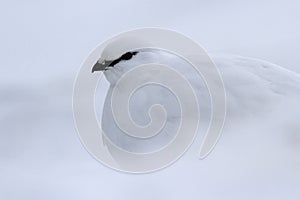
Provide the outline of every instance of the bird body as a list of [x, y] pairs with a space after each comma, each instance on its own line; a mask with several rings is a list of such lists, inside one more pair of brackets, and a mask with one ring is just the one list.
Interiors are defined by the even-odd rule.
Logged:
[[[124, 75], [137, 66], [150, 63], [157, 63], [166, 65], [171, 67], [187, 79], [193, 88], [198, 99], [201, 116], [200, 121], [202, 128], [199, 130], [205, 131], [209, 124], [211, 109], [210, 95], [203, 79], [190, 64], [185, 59], [167, 51], [154, 49], [141, 49], [129, 59], [125, 60], [120, 60], [111, 67], [103, 73], [110, 84], [103, 109], [101, 126], [108, 139], [121, 148], [127, 151], [139, 153], [151, 152], [164, 147], [176, 136], [176, 131], [180, 123], [181, 115], [180, 105], [174, 94], [165, 87], [155, 84], [151, 84], [140, 88], [133, 93], [129, 102], [129, 115], [135, 123], [141, 126], [146, 126], [150, 121], [148, 110], [152, 105], [157, 104], [163, 105], [167, 115], [166, 123], [159, 133], [153, 137], [146, 139], [135, 138], [126, 134], [115, 122], [111, 107], [112, 92], [117, 86], [122, 92], [122, 88], [127, 86], [116, 84]], [[214, 56], [210, 56], [217, 66], [224, 82], [227, 99], [227, 119], [226, 123], [234, 123], [237, 121], [244, 120], [271, 112], [284, 102], [297, 102], [300, 98], [300, 76], [297, 74], [270, 63], [264, 61], [237, 56]], [[158, 71], [151, 72], [150, 70], [135, 79], [150, 79], [161, 72]], [[300, 113], [295, 110], [295, 115], [300, 116]]]

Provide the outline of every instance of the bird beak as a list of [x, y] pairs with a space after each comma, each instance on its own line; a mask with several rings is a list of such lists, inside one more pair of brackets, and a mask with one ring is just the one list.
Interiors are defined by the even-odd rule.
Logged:
[[111, 63], [111, 61], [104, 61], [100, 62], [102, 61], [97, 61], [97, 63], [93, 66], [92, 70], [92, 74], [94, 71], [106, 71]]

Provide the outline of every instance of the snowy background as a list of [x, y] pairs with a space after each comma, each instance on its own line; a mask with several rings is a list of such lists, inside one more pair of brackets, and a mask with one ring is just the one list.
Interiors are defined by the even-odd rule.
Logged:
[[[180, 3], [173, 1], [90, 1], [38, 1], [34, 0], [22, 1], [13, 0], [9, 1], [0, 0], [0, 20], [1, 24], [0, 39], [0, 53], [1, 57], [0, 82], [0, 199], [101, 199], [252, 199], [299, 199], [300, 192], [300, 147], [299, 127], [289, 126], [292, 132], [286, 138], [279, 134], [270, 138], [270, 134], [256, 133], [259, 119], [253, 120], [245, 127], [242, 123], [236, 127], [227, 126], [228, 134], [222, 137], [214, 152], [206, 159], [202, 161], [197, 160], [197, 152], [199, 145], [193, 145], [186, 156], [170, 167], [156, 173], [141, 175], [130, 175], [116, 172], [103, 166], [92, 158], [83, 148], [76, 133], [72, 114], [72, 90], [77, 71], [83, 61], [94, 47], [112, 35], [129, 29], [147, 26], [153, 26], [173, 29], [189, 36], [201, 44], [212, 54], [235, 54], [263, 59], [294, 71], [300, 74], [300, 63], [298, 54], [300, 50], [300, 3], [296, 1], [253, 1], [249, 2], [235, 1], [184, 1]], [[295, 122], [298, 116], [289, 116]]]

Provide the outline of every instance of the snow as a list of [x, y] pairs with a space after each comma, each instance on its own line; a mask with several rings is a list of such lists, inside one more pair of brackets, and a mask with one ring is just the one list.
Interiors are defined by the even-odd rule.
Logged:
[[[202, 139], [200, 135], [187, 153], [175, 164], [164, 170], [154, 173], [137, 176], [116, 172], [103, 166], [96, 161], [83, 149], [75, 132], [70, 103], [70, 93], [64, 93], [50, 88], [43, 94], [33, 93], [40, 90], [47, 85], [36, 86], [30, 90], [34, 91], [20, 105], [7, 99], [14, 107], [10, 107], [10, 113], [15, 113], [3, 118], [3, 128], [17, 134], [8, 135], [1, 152], [1, 177], [6, 182], [1, 182], [2, 195], [9, 196], [13, 199], [22, 196], [26, 198], [45, 196], [50, 199], [63, 196], [76, 199], [98, 197], [103, 197], [135, 199], [171, 198], [175, 199], [190, 198], [229, 199], [251, 199], [256, 198], [281, 199], [287, 196], [291, 199], [296, 199], [299, 194], [300, 162], [300, 141], [298, 120], [300, 116], [299, 103], [300, 98], [299, 81], [299, 75], [267, 62], [238, 56], [212, 56], [222, 73], [228, 96], [228, 114], [223, 134], [215, 149], [205, 160], [198, 160], [197, 155], [200, 143]], [[18, 124], [18, 126], [12, 126], [12, 119]], [[43, 118], [39, 113], [43, 111]]]

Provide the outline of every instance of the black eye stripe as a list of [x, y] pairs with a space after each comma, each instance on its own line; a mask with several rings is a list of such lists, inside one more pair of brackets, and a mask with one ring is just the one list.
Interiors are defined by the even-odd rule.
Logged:
[[121, 60], [121, 58], [120, 58], [113, 60], [109, 65], [109, 66], [113, 66], [120, 62]]
[[132, 55], [136, 55], [138, 53], [136, 52], [126, 52], [126, 53], [122, 55], [122, 56], [117, 59], [113, 60], [109, 65], [109, 66], [113, 66], [112, 67], [118, 63], [123, 60], [129, 60], [134, 56]]
[[131, 59], [133, 55], [132, 54], [131, 52], [128, 52], [124, 54], [121, 56], [122, 61], [123, 60], [127, 60]]

